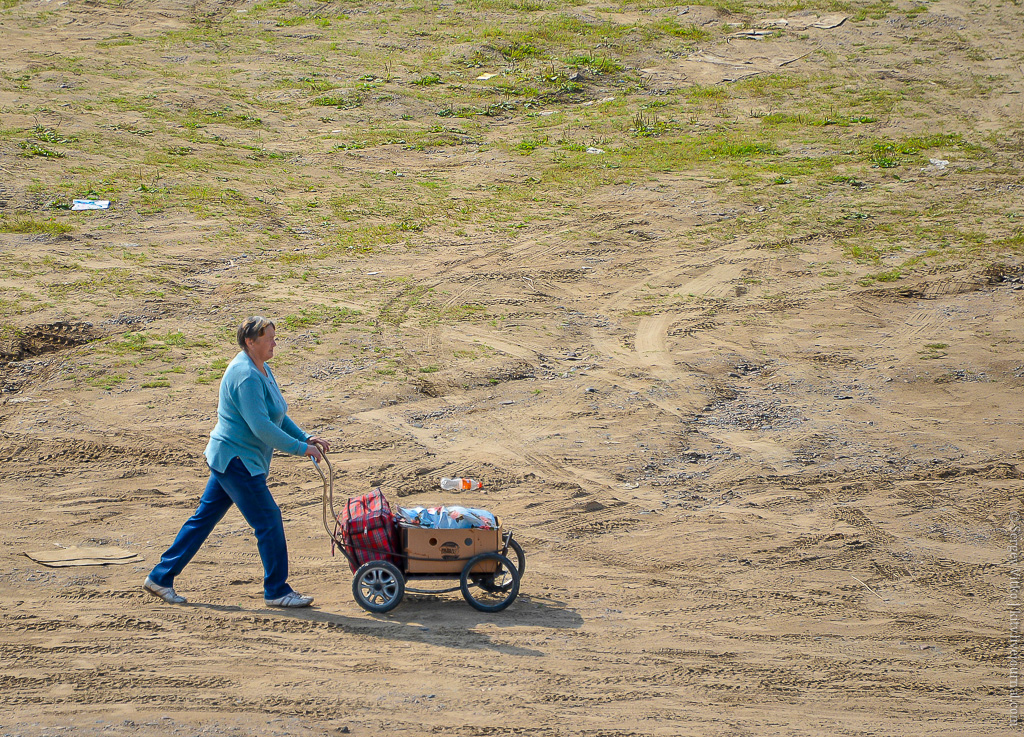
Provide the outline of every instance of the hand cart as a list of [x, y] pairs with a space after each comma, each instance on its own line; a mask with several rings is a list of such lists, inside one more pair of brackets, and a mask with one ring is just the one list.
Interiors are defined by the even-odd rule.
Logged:
[[[354, 547], [345, 540], [337, 523], [339, 517], [334, 508], [333, 471], [326, 453], [322, 453], [327, 473], [314, 458], [313, 464], [323, 481], [323, 520], [325, 529], [335, 545], [355, 569], [352, 584], [353, 597], [361, 607], [373, 613], [385, 613], [399, 606], [406, 592], [421, 594], [438, 594], [460, 591], [468, 604], [483, 612], [503, 611], [517, 598], [521, 579], [525, 571], [525, 553], [510, 531], [498, 526], [497, 530], [399, 528], [401, 549], [394, 554], [401, 566], [385, 560], [371, 560], [360, 565]], [[410, 581], [450, 581], [459, 580], [459, 585], [437, 589], [422, 589], [409, 586]], [[439, 551], [431, 555], [422, 555], [424, 540], [427, 547]], [[474, 552], [467, 558], [457, 554], [464, 546]]]

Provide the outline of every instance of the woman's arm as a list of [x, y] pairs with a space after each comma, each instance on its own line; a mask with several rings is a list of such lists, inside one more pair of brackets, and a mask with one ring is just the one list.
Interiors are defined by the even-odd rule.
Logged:
[[310, 435], [300, 428], [290, 417], [286, 415], [282, 423], [281, 429], [291, 436], [308, 443]]
[[297, 424], [286, 415], [282, 423], [282, 430], [308, 444], [304, 454], [312, 457], [319, 462], [323, 460], [321, 452], [329, 452], [330, 448], [330, 443], [322, 438], [312, 436], [297, 426]]
[[293, 422], [288, 421], [293, 428], [303, 435], [300, 437], [286, 431], [270, 420], [263, 386], [256, 377], [248, 377], [237, 385], [238, 408], [244, 420], [255, 437], [265, 445], [293, 455], [305, 455], [308, 449], [307, 436]]

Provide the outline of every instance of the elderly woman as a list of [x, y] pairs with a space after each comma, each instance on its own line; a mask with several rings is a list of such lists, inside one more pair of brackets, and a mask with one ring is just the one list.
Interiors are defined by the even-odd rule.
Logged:
[[255, 315], [244, 320], [237, 331], [237, 341], [241, 349], [226, 369], [219, 390], [218, 420], [205, 451], [211, 475], [196, 511], [184, 524], [175, 540], [145, 581], [143, 589], [169, 603], [183, 604], [188, 602], [173, 590], [174, 579], [193, 558], [216, 525], [234, 503], [254, 531], [264, 570], [264, 595], [266, 605], [277, 607], [303, 607], [312, 604], [312, 597], [299, 595], [288, 584], [288, 557], [281, 512], [267, 485], [267, 476], [274, 448], [298, 456], [310, 456], [322, 462], [321, 450], [329, 451], [329, 444], [321, 438], [309, 436], [286, 415], [287, 406], [267, 361], [274, 355], [276, 328], [274, 322]]

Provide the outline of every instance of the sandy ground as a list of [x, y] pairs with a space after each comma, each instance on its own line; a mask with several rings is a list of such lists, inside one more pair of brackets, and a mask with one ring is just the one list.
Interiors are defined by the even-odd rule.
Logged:
[[[796, 238], [697, 238], [703, 225], [760, 211], [693, 174], [661, 174], [646, 182], [603, 188], [582, 204], [599, 212], [582, 238], [570, 213], [505, 236], [447, 234], [425, 249], [316, 263], [307, 286], [260, 281], [246, 268], [247, 248], [203, 243], [203, 223], [186, 211], [143, 216], [115, 210], [69, 237], [1, 234], [5, 257], [109, 260], [128, 241], [142, 241], [181, 290], [157, 296], [68, 301], [6, 322], [36, 332], [8, 347], [0, 412], [2, 735], [603, 735], [1014, 735], [1014, 586], [1020, 579], [1010, 551], [1019, 534], [1024, 318], [1017, 267], [995, 273], [978, 264], [933, 272], [895, 285], [831, 287], [820, 264], [845, 262], [835, 229], [811, 227]], [[276, 457], [270, 484], [285, 513], [294, 587], [317, 598], [310, 610], [283, 612], [264, 607], [254, 539], [237, 512], [231, 512], [175, 586], [191, 604], [171, 607], [142, 594], [141, 581], [194, 507], [206, 476], [201, 454], [215, 414], [217, 384], [200, 370], [233, 354], [230, 331], [240, 314], [294, 310], [309, 289], [352, 283], [343, 303], [366, 314], [416, 309], [408, 284], [427, 284], [454, 306], [473, 297], [494, 319], [379, 324], [377, 330], [280, 325], [276, 371], [298, 424], [334, 440], [339, 494], [360, 493], [379, 483], [395, 504], [457, 503], [488, 508], [505, 518], [527, 551], [528, 568], [518, 600], [503, 614], [481, 615], [455, 594], [412, 596], [387, 616], [370, 616], [353, 601], [348, 566], [331, 552], [320, 518], [320, 481], [307, 461]], [[504, 154], [390, 149], [361, 151], [345, 160], [348, 178], [396, 167], [408, 173], [457, 169], [477, 184], [524, 180], [533, 160]], [[955, 201], [980, 184], [992, 203], [1020, 207], [1019, 186], [1004, 172], [959, 179], [941, 171], [919, 171], [914, 178], [870, 180], [865, 202], [920, 196]], [[44, 38], [5, 22], [5, 32], [26, 60], [63, 44], [84, 48], [120, 25], [138, 30], [151, 10], [126, 5], [123, 15], [98, 5]], [[47, 569], [22, 553], [71, 545], [113, 545], [139, 553], [143, 564]], [[7, 207], [31, 210], [31, 182], [62, 164], [13, 156], [3, 158]], [[168, 345], [129, 364], [112, 347], [126, 329], [205, 336], [204, 345]], [[651, 67], [655, 79], [721, 82], [730, 66], [682, 60]], [[896, 28], [846, 24], [806, 43], [845, 44]], [[1001, 126], [1020, 112], [1020, 96], [979, 111], [979, 128]], [[448, 493], [435, 488], [441, 475], [471, 475], [486, 482], [480, 492]], [[923, 17], [961, 23], [958, 5], [939, 2]], [[763, 64], [797, 57], [802, 49], [761, 47]], [[182, 366], [163, 386], [144, 386], [160, 366]], [[393, 376], [381, 355], [413, 370]], [[5, 87], [4, 103], [13, 109], [20, 91]], [[308, 241], [294, 234], [285, 246], [302, 250]], [[998, 15], [971, 16], [998, 29]], [[5, 126], [31, 119], [5, 112]], [[295, 170], [317, 170], [313, 155]]]

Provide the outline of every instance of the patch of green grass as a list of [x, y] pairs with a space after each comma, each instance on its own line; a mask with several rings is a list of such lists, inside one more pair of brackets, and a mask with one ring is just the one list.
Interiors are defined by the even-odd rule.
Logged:
[[56, 144], [65, 144], [77, 141], [79, 139], [74, 136], [65, 136], [59, 133], [54, 129], [40, 125], [36, 125], [33, 129], [33, 136], [36, 140], [47, 143]]
[[720, 139], [710, 141], [703, 146], [701, 151], [702, 155], [708, 158], [723, 158], [730, 159], [780, 155], [781, 151], [771, 142], [718, 138]]
[[137, 296], [162, 292], [158, 287], [167, 288], [168, 283], [165, 278], [153, 275], [142, 276], [137, 269], [114, 268], [88, 270], [80, 278], [73, 280], [46, 284], [46, 290], [52, 297], [66, 299], [72, 296], [87, 296], [91, 297], [114, 296], [120, 297], [129, 296]]
[[[54, 305], [40, 301], [35, 295], [23, 291], [7, 290], [7, 295], [10, 299], [0, 297], [0, 316], [7, 317], [35, 312]], [[15, 336], [14, 332], [9, 335], [4, 331], [15, 331], [16, 335], [21, 333], [10, 326], [0, 326], [0, 342]]]
[[348, 308], [323, 305], [318, 305], [301, 309], [297, 315], [288, 315], [282, 318], [282, 322], [290, 329], [301, 329], [310, 327], [327, 325], [337, 327], [343, 324], [359, 322], [363, 314], [361, 311]]
[[698, 84], [685, 88], [682, 92], [685, 98], [692, 101], [705, 100], [723, 100], [729, 97], [729, 93], [724, 87], [712, 85], [700, 85]]
[[749, 94], [758, 97], [766, 97], [776, 99], [780, 99], [793, 92], [805, 93], [813, 86], [825, 80], [816, 77], [794, 73], [777, 73], [773, 74], [757, 75], [735, 83], [730, 87], [738, 93]]
[[919, 356], [923, 360], [944, 358], [947, 354], [948, 344], [940, 342], [934, 342], [932, 343], [925, 344], [924, 349], [918, 352]]
[[668, 124], [660, 120], [656, 114], [650, 115], [640, 111], [634, 117], [629, 132], [638, 137], [653, 137], [660, 136], [668, 130]]
[[236, 127], [249, 128], [257, 128], [265, 126], [261, 117], [245, 113], [232, 114], [229, 119]]
[[499, 50], [503, 57], [510, 61], [520, 61], [531, 58], [542, 58], [548, 55], [532, 43], [524, 42], [514, 42], [503, 47]]
[[9, 343], [14, 341], [22, 337], [23, 331], [10, 325], [0, 324], [0, 344]]
[[842, 184], [846, 184], [859, 189], [867, 188], [867, 185], [856, 177], [847, 175], [835, 175], [829, 178], [829, 181]]
[[359, 94], [354, 92], [349, 94], [339, 95], [323, 95], [312, 100], [310, 104], [316, 106], [329, 107], [333, 107], [344, 110], [357, 108], [363, 105], [363, 97]]
[[129, 33], [122, 33], [102, 40], [96, 43], [97, 48], [114, 48], [147, 43], [144, 38], [136, 37]]
[[282, 152], [270, 151], [261, 146], [253, 145], [242, 145], [241, 148], [253, 152], [245, 157], [249, 160], [259, 162], [270, 162], [278, 160], [282, 160], [288, 158], [288, 154]]
[[129, 332], [123, 334], [120, 340], [113, 340], [108, 342], [105, 347], [111, 352], [117, 355], [140, 352], [148, 349], [152, 347], [149, 340], [149, 336], [143, 332]]
[[302, 15], [282, 18], [278, 18], [275, 22], [276, 27], [294, 27], [308, 24], [314, 21], [315, 19], [309, 16]]
[[[653, 171], [659, 172], [686, 169], [699, 165], [707, 166], [709, 162], [719, 162], [716, 173], [733, 175], [741, 171], [738, 167], [739, 162], [753, 162], [754, 166], [745, 163], [744, 171], [750, 176], [755, 168], [783, 168], [775, 158], [783, 153], [773, 142], [713, 132], [708, 134], [654, 137], [638, 137], [635, 144], [616, 148], [605, 148], [606, 144], [596, 143], [599, 148], [604, 148], [605, 154], [599, 157], [583, 153], [558, 152], [557, 167], [546, 171], [543, 182], [561, 185], [569, 184], [588, 190], [594, 187], [623, 182]], [[764, 181], [759, 177], [753, 177], [749, 183]], [[801, 162], [793, 162], [795, 167]]]
[[516, 145], [514, 146], [514, 150], [523, 154], [530, 154], [539, 147], [545, 145], [548, 141], [547, 136], [539, 139], [525, 139]]
[[960, 134], [928, 134], [930, 135], [915, 136], [896, 141], [890, 140], [876, 140], [870, 143], [870, 159], [873, 165], [879, 168], [894, 168], [905, 162], [905, 156], [913, 156], [925, 150], [937, 148], [950, 148], [967, 149], [975, 151], [979, 148], [968, 144]]
[[594, 74], [601, 75], [610, 74], [621, 71], [625, 68], [622, 63], [606, 56], [582, 55], [578, 54], [565, 57], [564, 61], [568, 66], [576, 68], [584, 68]]
[[396, 243], [399, 239], [395, 225], [390, 224], [366, 225], [340, 231], [325, 245], [319, 248], [316, 254], [317, 259], [329, 256], [349, 255], [356, 256], [368, 254], [379, 250], [384, 246]]
[[44, 220], [39, 220], [27, 215], [15, 215], [10, 217], [0, 215], [0, 232], [27, 234], [34, 234], [38, 233], [52, 235], [59, 235], [73, 231], [73, 226], [58, 221], [52, 218]]
[[956, 144], [960, 139], [958, 135], [942, 134], [934, 136], [923, 137], [919, 136], [906, 139], [901, 141], [881, 140], [872, 141], [871, 146], [873, 150], [882, 150], [904, 155], [915, 154], [923, 149], [951, 143]]
[[831, 108], [826, 114], [818, 116], [807, 114], [791, 114], [776, 112], [763, 115], [754, 114], [753, 117], [759, 118], [763, 125], [792, 128], [809, 127], [821, 127], [832, 126], [847, 127], [857, 124], [864, 124], [876, 122], [876, 118], [867, 115], [839, 113]]
[[[180, 331], [168, 331], [167, 334], [154, 336], [155, 339], [165, 345], [170, 346], [183, 347], [189, 344], [189, 342], [184, 332]], [[193, 341], [192, 345], [197, 345]]]
[[86, 383], [95, 388], [99, 388], [109, 390], [123, 383], [128, 377], [124, 374], [103, 374], [99, 376], [87, 378]]
[[651, 28], [669, 36], [689, 41], [705, 41], [711, 39], [711, 33], [703, 28], [692, 23], [685, 24], [681, 24], [674, 18], [664, 18], [658, 20], [651, 24]]
[[531, 27], [528, 32], [531, 36], [551, 45], [577, 49], [586, 48], [590, 49], [613, 45], [633, 32], [636, 27], [632, 24], [620, 24], [612, 21], [583, 18], [576, 15], [563, 13], [546, 17]]
[[880, 282], [885, 283], [897, 281], [902, 277], [902, 271], [898, 268], [892, 269], [868, 275], [861, 279], [860, 283], [865, 286], [875, 282]]
[[584, 0], [566, 0], [562, 3], [558, 0], [469, 0], [468, 5], [478, 10], [523, 13], [534, 13], [568, 5], [582, 5]]
[[33, 141], [23, 141], [18, 146], [25, 152], [20, 155], [27, 158], [31, 157], [54, 158], [65, 158], [65, 154], [45, 147]]
[[873, 166], [884, 169], [891, 168], [895, 168], [899, 166], [903, 163], [903, 159], [896, 155], [892, 149], [882, 147], [874, 149], [871, 153], [870, 160]]
[[456, 305], [448, 305], [440, 307], [424, 309], [424, 314], [421, 322], [425, 325], [432, 325], [472, 320], [487, 320], [487, 306], [475, 303], [465, 303]]
[[202, 367], [197, 370], [196, 384], [204, 385], [220, 379], [229, 364], [229, 360], [224, 358], [213, 360], [209, 367]]
[[1024, 228], [1017, 228], [1013, 234], [1007, 237], [995, 240], [996, 245], [1014, 250], [1019, 250], [1024, 249]]
[[183, 331], [169, 331], [165, 334], [137, 331], [123, 333], [119, 339], [110, 340], [104, 344], [103, 350], [116, 355], [127, 355], [141, 353], [147, 353], [160, 356], [167, 355], [172, 347], [183, 348], [194, 348], [209, 347], [209, 342], [204, 339], [190, 339]]
[[853, 21], [860, 22], [867, 19], [880, 20], [894, 13], [899, 12], [898, 6], [891, 0], [877, 0], [866, 5], [859, 6], [855, 3], [839, 0], [832, 6], [837, 10], [850, 13]]
[[794, 158], [784, 157], [775, 159], [761, 160], [757, 161], [757, 167], [765, 172], [774, 173], [789, 178], [789, 177], [819, 174], [823, 172], [829, 173], [843, 160], [836, 156], [819, 156], [815, 157]]
[[848, 258], [863, 263], [881, 264], [883, 258], [888, 252], [881, 249], [875, 244], [849, 243], [844, 245], [844, 255]]
[[427, 87], [443, 83], [440, 76], [436, 74], [428, 74], [412, 81], [411, 84], [422, 87]]

